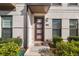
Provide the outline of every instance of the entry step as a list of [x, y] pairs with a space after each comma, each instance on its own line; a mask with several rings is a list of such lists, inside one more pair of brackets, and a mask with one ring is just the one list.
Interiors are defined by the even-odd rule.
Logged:
[[34, 44], [35, 46], [39, 46], [43, 45], [43, 42], [41, 41], [35, 41]]
[[43, 41], [35, 41], [34, 44], [34, 46], [48, 46], [48, 43], [47, 43]]

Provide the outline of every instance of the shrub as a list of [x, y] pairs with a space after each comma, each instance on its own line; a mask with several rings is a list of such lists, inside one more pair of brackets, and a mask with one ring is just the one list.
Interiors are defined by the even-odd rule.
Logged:
[[77, 47], [79, 47], [79, 41], [73, 41], [70, 43], [72, 43]]
[[4, 43], [13, 42], [17, 43], [20, 47], [22, 43], [22, 40], [19, 38], [1, 38], [0, 43]]
[[0, 57], [1, 55], [4, 56], [16, 56], [18, 52], [19, 48], [18, 44], [17, 44], [13, 42], [9, 42], [7, 43], [3, 43], [1, 48], [0, 49]]
[[2, 40], [0, 37], [0, 42]]
[[68, 36], [68, 41], [71, 42], [72, 40], [77, 41], [79, 41], [79, 36], [70, 36], [69, 38]]
[[54, 37], [53, 40], [54, 47], [56, 47], [56, 43], [59, 42], [61, 42], [63, 39], [60, 37]]
[[17, 55], [19, 50], [20, 50], [20, 45], [21, 47], [22, 42], [20, 38], [8, 38], [4, 39], [6, 38], [1, 38], [0, 43], [0, 55], [5, 56], [16, 56]]
[[[17, 43], [20, 47], [22, 43], [22, 39], [18, 38], [13, 38], [9, 41]], [[8, 38], [8, 40], [9, 40], [9, 39]]]
[[79, 45], [78, 47], [79, 43], [79, 42], [73, 41], [69, 42], [63, 42], [59, 43], [58, 41], [57, 46], [57, 50], [58, 48], [56, 55], [63, 56], [78, 56], [79, 54]]

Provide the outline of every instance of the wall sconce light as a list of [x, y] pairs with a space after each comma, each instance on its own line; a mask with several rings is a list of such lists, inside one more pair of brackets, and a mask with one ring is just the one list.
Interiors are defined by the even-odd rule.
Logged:
[[48, 18], [46, 18], [46, 22], [48, 22]]

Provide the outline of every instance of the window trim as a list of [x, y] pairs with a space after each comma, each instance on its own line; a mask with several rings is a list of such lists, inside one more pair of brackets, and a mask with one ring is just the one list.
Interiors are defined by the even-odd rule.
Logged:
[[[57, 29], [60, 30], [60, 33], [59, 37], [63, 36], [62, 35], [62, 19], [58, 18], [60, 19], [55, 18], [55, 19], [52, 19], [52, 27], [53, 27], [53, 26], [53, 20], [60, 20], [60, 28], [55, 28], [55, 29], [53, 28], [52, 29], [52, 31], [56, 29]], [[54, 38], [53, 31], [52, 33], [52, 34]]]
[[[77, 30], [76, 31], [76, 36], [78, 36], [78, 19], [69, 19], [69, 36], [72, 36], [70, 34], [70, 30], [73, 29]], [[77, 28], [70, 28], [70, 20], [76, 20], [77, 22]]]
[[[1, 29], [3, 29], [3, 24], [2, 26], [3, 22], [2, 17], [11, 17], [12, 19], [10, 20], [12, 20], [11, 24], [11, 28], [8, 29], [11, 29], [11, 37], [10, 38], [14, 37], [13, 36], [13, 16], [11, 15], [0, 15], [1, 17]], [[1, 31], [1, 36], [2, 38], [3, 34], [2, 32], [4, 31]]]

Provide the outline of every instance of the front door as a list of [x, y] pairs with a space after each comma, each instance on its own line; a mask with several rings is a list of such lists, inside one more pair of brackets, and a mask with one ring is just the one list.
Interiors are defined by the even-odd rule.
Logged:
[[35, 17], [35, 41], [44, 41], [44, 17]]

